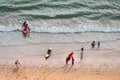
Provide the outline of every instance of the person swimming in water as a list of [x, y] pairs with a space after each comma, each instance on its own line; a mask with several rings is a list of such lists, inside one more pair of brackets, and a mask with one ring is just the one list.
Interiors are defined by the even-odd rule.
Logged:
[[24, 37], [26, 37], [30, 35], [27, 33], [30, 33], [30, 29], [26, 21], [25, 21], [22, 26], [22, 32]]
[[24, 23], [22, 25], [23, 28], [25, 28], [27, 23], [25, 20]]
[[26, 24], [25, 29], [29, 30], [27, 31], [30, 32], [30, 28], [29, 28], [28, 24]]
[[22, 30], [24, 34], [24, 30], [26, 32], [30, 32], [30, 28], [28, 26], [27, 22], [25, 20], [24, 23], [22, 25]]

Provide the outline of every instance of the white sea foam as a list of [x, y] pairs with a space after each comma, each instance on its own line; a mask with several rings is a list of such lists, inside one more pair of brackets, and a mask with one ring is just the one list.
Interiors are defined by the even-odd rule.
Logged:
[[[50, 25], [46, 25], [38, 26], [30, 27], [32, 33], [33, 32], [48, 33], [74, 33], [89, 32], [101, 32], [105, 33], [109, 32], [113, 33], [111, 32], [120, 32], [120, 28], [114, 27], [116, 28], [112, 27], [103, 27], [92, 25], [85, 25], [87, 24], [81, 25], [82, 24], [78, 25], [79, 26], [72, 28], [74, 27], [62, 26], [58, 26]], [[20, 27], [10, 27], [6, 26], [8, 27], [1, 25], [0, 26], [0, 32], [10, 32], [17, 31], [21, 31], [22, 28]]]

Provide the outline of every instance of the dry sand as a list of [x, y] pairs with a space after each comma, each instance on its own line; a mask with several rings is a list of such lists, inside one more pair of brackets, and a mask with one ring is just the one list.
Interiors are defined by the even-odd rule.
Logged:
[[[96, 45], [95, 49], [91, 49], [90, 43], [85, 43], [84, 42], [85, 48], [85, 50], [83, 54], [83, 59], [84, 60], [80, 61], [80, 45], [84, 43], [78, 43], [64, 44], [46, 44], [36, 45], [16, 46], [0, 47], [0, 80], [120, 80], [120, 40], [116, 41], [102, 42], [99, 50]], [[67, 66], [65, 63], [65, 59], [67, 55], [71, 50], [75, 52], [74, 56], [75, 60], [75, 63], [72, 67], [71, 60]], [[51, 47], [53, 48], [53, 52], [51, 57], [47, 60], [44, 59], [44, 55], [49, 47]], [[14, 63], [17, 58], [20, 62], [20, 68], [17, 70], [15, 67]]]

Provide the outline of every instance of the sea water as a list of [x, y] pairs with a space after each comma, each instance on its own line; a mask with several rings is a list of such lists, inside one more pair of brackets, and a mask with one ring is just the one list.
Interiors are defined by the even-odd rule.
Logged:
[[[88, 42], [92, 42], [93, 40], [98, 41], [105, 41], [116, 40], [120, 39], [120, 0], [0, 0], [0, 46], [24, 45], [47, 44], [71, 43]], [[31, 30], [29, 36], [25, 38], [22, 34], [21, 29], [21, 27], [22, 23], [26, 20]]]

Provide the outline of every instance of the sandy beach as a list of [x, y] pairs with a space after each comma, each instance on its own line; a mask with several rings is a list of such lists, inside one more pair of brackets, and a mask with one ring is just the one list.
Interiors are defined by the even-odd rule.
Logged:
[[[99, 49], [98, 49], [96, 44], [96, 48], [92, 49], [90, 43], [77, 43], [59, 44], [47, 44], [35, 45], [15, 46], [1, 46], [0, 49], [0, 80], [120, 80], [120, 48], [119, 50], [120, 45], [120, 41], [118, 40], [114, 40], [116, 41], [102, 42], [101, 41], [101, 45]], [[74, 55], [75, 62], [73, 66], [72, 67], [71, 62], [70, 60], [67, 66], [65, 63], [65, 59], [67, 55], [70, 51], [74, 51]], [[49, 47], [52, 47], [53, 53], [52, 51], [52, 56], [47, 60], [45, 60], [44, 55]], [[85, 48], [85, 49], [83, 53], [83, 59], [84, 60], [80, 61], [80, 46], [81, 45], [84, 44]], [[17, 70], [14, 64], [17, 59], [19, 60], [20, 64], [20, 68], [18, 69]]]
[[[0, 80], [120, 80], [120, 0], [0, 0]], [[50, 48], [52, 48], [52, 54], [46, 56], [51, 56], [47, 59], [45, 59], [45, 55]], [[94, 48], [91, 47], [91, 42], [94, 46], [94, 40], [96, 44]], [[100, 40], [100, 49], [97, 45]], [[82, 51], [82, 47], [84, 47], [83, 54]]]

